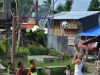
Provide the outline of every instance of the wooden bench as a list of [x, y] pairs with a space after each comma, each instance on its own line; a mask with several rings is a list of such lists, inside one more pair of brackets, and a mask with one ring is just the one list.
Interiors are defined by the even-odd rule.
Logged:
[[52, 69], [55, 68], [65, 68], [67, 66], [47, 66], [46, 65], [45, 70], [46, 75], [52, 75]]

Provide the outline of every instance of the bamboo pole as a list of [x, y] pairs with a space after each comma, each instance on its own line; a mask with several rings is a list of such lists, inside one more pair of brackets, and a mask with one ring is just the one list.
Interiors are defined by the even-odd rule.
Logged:
[[[88, 43], [86, 46], [86, 61], [88, 61]], [[87, 41], [87, 37], [86, 35], [86, 39]]]

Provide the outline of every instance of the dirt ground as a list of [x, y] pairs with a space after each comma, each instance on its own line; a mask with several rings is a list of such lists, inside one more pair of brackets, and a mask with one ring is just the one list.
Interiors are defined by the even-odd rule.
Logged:
[[88, 67], [88, 71], [92, 73], [94, 72], [95, 68], [95, 62], [86, 62], [86, 63]]

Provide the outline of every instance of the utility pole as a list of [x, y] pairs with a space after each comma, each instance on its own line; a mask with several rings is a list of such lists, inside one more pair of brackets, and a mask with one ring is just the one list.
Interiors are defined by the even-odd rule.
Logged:
[[16, 26], [16, 20], [15, 13], [13, 13], [13, 17], [12, 28], [13, 26], [12, 33], [12, 50], [11, 59], [13, 70], [14, 72], [15, 68], [15, 48], [16, 42], [15, 44], [16, 40], [16, 34], [15, 30]]

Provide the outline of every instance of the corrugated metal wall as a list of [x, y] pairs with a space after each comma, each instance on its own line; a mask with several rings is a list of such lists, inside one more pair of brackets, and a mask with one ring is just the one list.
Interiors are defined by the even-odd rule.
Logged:
[[99, 20], [98, 22], [99, 14], [95, 14], [93, 15], [92, 15], [88, 17], [84, 18], [80, 20], [82, 24], [82, 26], [83, 32], [94, 27], [99, 25]]
[[1, 21], [6, 21], [11, 20], [11, 0], [4, 0], [4, 11], [2, 12], [0, 12], [0, 21], [3, 22]]
[[56, 50], [60, 52], [67, 52], [68, 48], [67, 44], [68, 40], [68, 37], [64, 36], [49, 36], [48, 39], [48, 47], [50, 48], [54, 48]]

